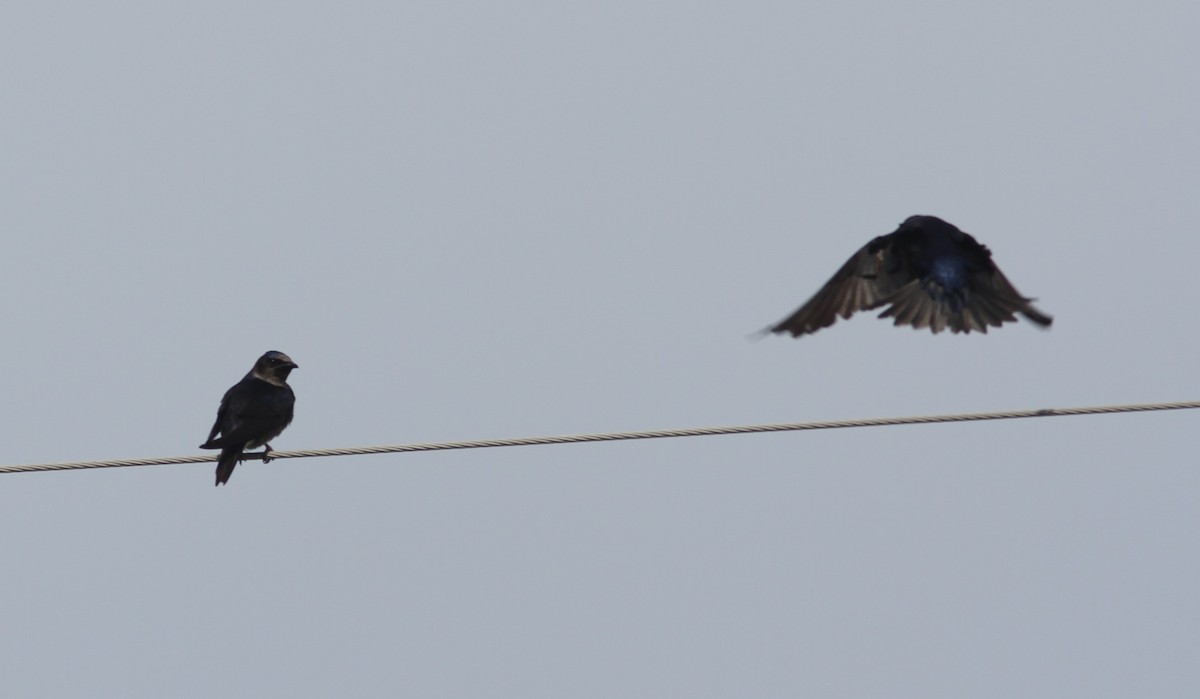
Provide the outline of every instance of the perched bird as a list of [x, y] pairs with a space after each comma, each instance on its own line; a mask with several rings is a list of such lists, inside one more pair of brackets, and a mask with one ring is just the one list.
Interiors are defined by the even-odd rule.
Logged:
[[299, 367], [285, 353], [270, 350], [260, 357], [247, 375], [224, 394], [216, 418], [206, 443], [199, 446], [203, 449], [221, 449], [216, 474], [216, 485], [227, 483], [244, 450], [264, 446], [263, 462], [269, 461], [267, 455], [272, 449], [268, 442], [280, 434], [292, 422], [295, 398], [293, 391], [286, 381], [291, 371]]
[[1053, 320], [1030, 304], [1034, 300], [1021, 296], [992, 260], [990, 251], [971, 236], [938, 217], [918, 215], [907, 218], [894, 233], [877, 237], [853, 255], [810, 300], [787, 318], [766, 330], [775, 333], [789, 333], [796, 337], [833, 325], [839, 315], [848, 319], [854, 312], [888, 306], [878, 317], [893, 317], [895, 325], [910, 325], [917, 329], [929, 328], [935, 334], [948, 327], [953, 333], [986, 332], [988, 327], [1016, 321], [1015, 312], [1044, 328]]

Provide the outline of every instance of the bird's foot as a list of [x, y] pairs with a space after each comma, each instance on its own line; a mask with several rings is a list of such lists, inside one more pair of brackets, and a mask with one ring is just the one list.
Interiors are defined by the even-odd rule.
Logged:
[[239, 455], [238, 458], [239, 463], [248, 460], [260, 460], [264, 463], [268, 463], [273, 460], [269, 455], [273, 450], [269, 445], [265, 445], [264, 451], [258, 452], [245, 452]]

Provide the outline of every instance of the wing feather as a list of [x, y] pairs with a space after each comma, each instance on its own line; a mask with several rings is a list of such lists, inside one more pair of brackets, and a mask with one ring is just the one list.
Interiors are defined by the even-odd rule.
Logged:
[[912, 281], [911, 271], [902, 256], [896, 256], [892, 236], [882, 236], [872, 241], [858, 251], [803, 305], [789, 316], [767, 330], [774, 333], [789, 333], [795, 337], [815, 332], [833, 324], [838, 318], [849, 319], [855, 312], [876, 308], [885, 303], [902, 287]]

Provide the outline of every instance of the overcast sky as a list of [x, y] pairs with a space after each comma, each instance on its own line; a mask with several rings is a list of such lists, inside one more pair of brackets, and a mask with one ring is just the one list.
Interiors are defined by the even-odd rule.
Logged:
[[[8, 3], [0, 13], [0, 193], [3, 464], [199, 454], [222, 394], [271, 348], [295, 359], [296, 421], [273, 445], [279, 450], [572, 433], [1197, 399], [1195, 302], [1200, 173], [1200, 5], [1174, 2], [878, 2]], [[1196, 413], [1178, 412], [512, 449], [245, 463], [217, 490], [211, 464], [0, 476], [0, 694], [16, 697], [1193, 697], [1200, 694], [1200, 571]], [[861, 315], [801, 340], [746, 337], [796, 309], [861, 245], [915, 213], [940, 215], [984, 241], [1015, 286], [1056, 319], [1048, 332], [1024, 322], [981, 336], [930, 335]]]

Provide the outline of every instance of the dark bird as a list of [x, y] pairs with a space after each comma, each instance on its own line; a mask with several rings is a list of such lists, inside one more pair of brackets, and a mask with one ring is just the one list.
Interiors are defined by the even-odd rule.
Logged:
[[263, 463], [270, 461], [267, 456], [272, 450], [268, 442], [279, 435], [293, 420], [295, 396], [292, 389], [286, 382], [290, 372], [299, 367], [285, 353], [270, 350], [259, 358], [250, 372], [239, 382], [230, 388], [222, 398], [215, 421], [206, 443], [199, 446], [203, 449], [221, 449], [216, 474], [216, 485], [226, 483], [246, 450], [264, 446]]
[[1000, 327], [1004, 322], [1016, 322], [1016, 312], [1040, 326], [1048, 327], [1053, 319], [1032, 306], [1033, 299], [1021, 296], [992, 260], [990, 251], [971, 236], [936, 216], [910, 216], [893, 233], [875, 238], [853, 255], [810, 300], [787, 318], [766, 330], [798, 337], [832, 325], [839, 316], [846, 319], [858, 311], [887, 307], [878, 317], [893, 317], [895, 325], [910, 325], [917, 329], [929, 328], [935, 334], [947, 328], [954, 333], [987, 332], [988, 326]]

